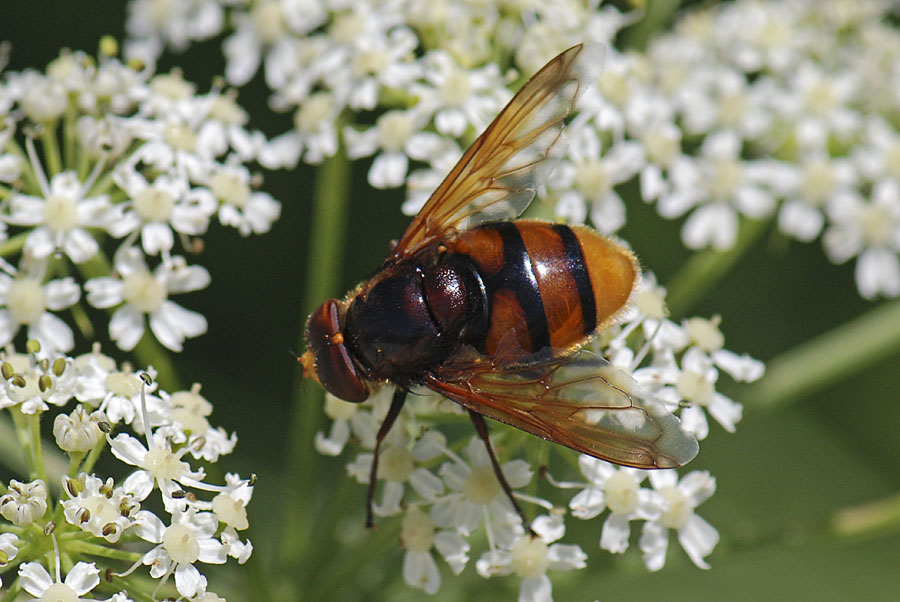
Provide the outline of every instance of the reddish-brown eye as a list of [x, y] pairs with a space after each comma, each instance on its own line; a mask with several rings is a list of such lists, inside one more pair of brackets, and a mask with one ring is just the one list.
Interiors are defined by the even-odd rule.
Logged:
[[334, 395], [349, 402], [363, 402], [369, 397], [369, 391], [360, 377], [347, 349], [341, 329], [337, 300], [331, 299], [322, 304], [316, 311], [311, 314], [307, 324], [306, 333], [308, 345], [314, 355], [316, 375], [323, 386]]

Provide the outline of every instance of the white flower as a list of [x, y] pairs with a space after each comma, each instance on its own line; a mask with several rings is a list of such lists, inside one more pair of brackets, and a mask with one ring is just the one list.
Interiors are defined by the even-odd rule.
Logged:
[[47, 510], [47, 489], [45, 484], [42, 480], [38, 479], [28, 483], [24, 483], [11, 479], [8, 492], [0, 498], [0, 515], [19, 527], [28, 525], [44, 516]]
[[351, 421], [358, 411], [359, 404], [344, 401], [327, 392], [325, 396], [324, 412], [332, 421], [329, 433], [327, 437], [321, 430], [315, 434], [315, 447], [320, 454], [332, 456], [339, 455], [350, 438], [351, 432]]
[[665, 562], [669, 529], [677, 530], [679, 542], [694, 564], [700, 568], [706, 569], [710, 568], [704, 559], [713, 550], [719, 539], [718, 532], [703, 519], [695, 514], [695, 508], [715, 492], [715, 480], [707, 471], [694, 471], [686, 475], [679, 481], [676, 471], [672, 470], [652, 471], [649, 479], [653, 486], [666, 500], [665, 511], [657, 519], [646, 522], [643, 527], [640, 544], [648, 570], [656, 571], [662, 568]]
[[410, 85], [410, 92], [419, 98], [423, 110], [434, 113], [434, 123], [438, 133], [459, 138], [470, 128], [479, 134], [511, 98], [497, 64], [489, 63], [482, 67], [471, 69], [463, 68], [452, 54], [442, 50], [435, 50], [427, 53], [422, 59], [422, 74], [427, 83]]
[[662, 216], [672, 218], [677, 217], [696, 207], [684, 224], [682, 231], [682, 240], [688, 248], [697, 249], [709, 246], [717, 250], [731, 249], [737, 238], [738, 212], [754, 218], [761, 218], [769, 214], [775, 206], [775, 200], [772, 194], [757, 183], [759, 176], [740, 159], [740, 140], [731, 132], [719, 132], [705, 139], [698, 158], [683, 157], [672, 166], [669, 172], [672, 189], [658, 197], [657, 208]]
[[514, 573], [522, 579], [518, 598], [519, 602], [552, 602], [552, 585], [546, 574], [547, 570], [567, 571], [585, 568], [587, 556], [578, 545], [568, 545], [553, 543], [564, 535], [565, 529], [560, 514], [535, 518], [532, 526], [538, 536], [520, 535], [512, 544], [508, 550], [495, 550], [486, 552], [477, 563], [477, 571], [484, 577]]
[[[375, 501], [373, 505], [374, 513], [380, 516], [387, 516], [400, 513], [405, 483], [409, 483], [413, 490], [426, 500], [433, 500], [445, 491], [443, 482], [429, 471], [415, 464], [427, 458], [428, 450], [416, 444], [409, 448], [408, 437], [402, 424], [398, 419], [380, 447], [376, 479], [385, 481], [380, 501]], [[368, 483], [374, 454], [365, 453], [359, 455], [355, 461], [348, 467], [348, 471], [356, 476], [360, 482]]]
[[773, 185], [780, 187], [785, 199], [778, 216], [778, 226], [781, 231], [801, 241], [808, 242], [816, 238], [822, 231], [825, 223], [825, 210], [851, 193], [857, 182], [856, 173], [851, 162], [847, 159], [830, 157], [824, 149], [817, 152], [808, 152], [796, 166], [780, 165], [774, 169]]
[[0, 568], [7, 567], [8, 563], [15, 559], [20, 549], [16, 546], [22, 543], [14, 533], [2, 533], [0, 536]]
[[412, 587], [423, 589], [428, 594], [435, 594], [440, 586], [440, 573], [431, 553], [433, 547], [449, 564], [453, 573], [457, 575], [463, 570], [468, 561], [469, 544], [454, 530], [437, 530], [434, 521], [426, 514], [413, 505], [407, 511], [402, 521], [401, 543], [406, 550], [403, 565], [403, 576], [406, 583]]
[[75, 304], [80, 298], [80, 289], [74, 279], [70, 277], [52, 280], [42, 283], [41, 275], [45, 269], [42, 265], [39, 269], [28, 269], [19, 271], [14, 277], [0, 271], [0, 346], [10, 343], [23, 325], [27, 326], [27, 338], [38, 340], [45, 349], [50, 350], [69, 351], [74, 345], [74, 336], [70, 327], [53, 313], [67, 308]]
[[318, 91], [304, 99], [293, 115], [293, 129], [270, 140], [259, 153], [259, 161], [265, 168], [272, 169], [296, 166], [301, 157], [306, 163], [315, 164], [321, 163], [327, 157], [333, 156], [338, 151], [338, 133], [335, 123], [341, 108], [332, 92]]
[[851, 70], [830, 71], [811, 61], [804, 61], [791, 75], [787, 82], [790, 88], [775, 98], [775, 107], [785, 121], [794, 125], [796, 138], [802, 148], [820, 148], [827, 145], [829, 136], [833, 135], [843, 140], [849, 140], [859, 132], [862, 122], [859, 112], [851, 106], [857, 95], [861, 93], [857, 74]]
[[125, 55], [129, 60], [138, 59], [147, 64], [154, 64], [166, 46], [179, 51], [185, 50], [191, 42], [208, 39], [220, 33], [224, 24], [224, 6], [216, 0], [189, 0], [177, 2], [161, 2], [157, 0], [136, 0], [128, 3], [128, 14], [126, 22], [126, 29], [129, 35], [125, 47]]
[[167, 526], [154, 514], [145, 510], [138, 512], [135, 528], [137, 535], [148, 542], [159, 544], [143, 556], [143, 563], [151, 567], [149, 572], [153, 578], [166, 578], [174, 572], [176, 588], [181, 595], [189, 598], [206, 593], [207, 580], [193, 564], [198, 562], [222, 564], [227, 560], [226, 550], [222, 543], [214, 538], [218, 525], [218, 520], [214, 514], [208, 512], [184, 511], [174, 510], [172, 517], [172, 524]]
[[374, 127], [364, 131], [358, 131], [349, 127], [345, 128], [344, 133], [348, 156], [352, 159], [368, 156], [380, 150], [376, 156], [368, 173], [368, 181], [375, 188], [392, 188], [401, 186], [405, 182], [410, 158], [426, 161], [441, 145], [439, 136], [419, 131], [424, 124], [423, 113], [419, 110], [393, 110], [382, 115], [378, 118]]
[[[100, 405], [100, 409], [105, 412], [108, 420], [114, 424], [121, 422], [132, 425], [135, 432], [142, 434], [146, 432], [141, 411], [142, 399], [141, 390], [145, 386], [143, 399], [150, 424], [165, 424], [170, 421], [171, 405], [168, 401], [157, 395], [152, 394], [156, 387], [155, 382], [148, 386], [143, 385], [138, 375], [128, 370], [120, 371], [113, 365], [111, 370], [102, 372], [103, 384], [103, 396]], [[156, 373], [151, 369], [147, 372], [155, 380]]]
[[117, 542], [125, 531], [133, 525], [137, 513], [140, 509], [140, 503], [149, 492], [146, 488], [141, 492], [133, 490], [134, 485], [139, 481], [133, 478], [126, 479], [123, 485], [116, 486], [112, 478], [107, 478], [105, 482], [97, 476], [81, 473], [76, 480], [63, 476], [63, 489], [71, 497], [61, 502], [66, 521], [92, 534], [96, 537], [103, 538], [110, 542]]
[[823, 236], [826, 253], [833, 262], [842, 263], [855, 256], [857, 260], [855, 273], [857, 286], [862, 297], [872, 299], [880, 295], [895, 297], [900, 295], [900, 202], [900, 182], [892, 180], [882, 180], [873, 187], [871, 199], [867, 201], [854, 194], [846, 195], [829, 206], [828, 215], [832, 223]]
[[197, 235], [205, 233], [210, 219], [217, 207], [217, 202], [210, 192], [204, 189], [189, 189], [185, 180], [162, 174], [149, 183], [141, 173], [127, 166], [120, 166], [114, 173], [115, 182], [130, 196], [128, 200], [115, 206], [116, 217], [107, 228], [114, 237], [121, 238], [131, 233], [140, 234], [143, 251], [149, 255], [169, 252], [174, 246], [174, 232], [185, 235]]
[[219, 222], [227, 226], [236, 227], [242, 236], [268, 232], [281, 213], [281, 205], [268, 193], [252, 190], [249, 170], [242, 166], [226, 166], [216, 171], [209, 180], [208, 185], [212, 193], [220, 202], [218, 213]]
[[115, 258], [115, 268], [119, 277], [101, 277], [92, 279], [85, 283], [88, 302], [98, 308], [109, 308], [122, 304], [114, 313], [110, 321], [110, 336], [122, 350], [130, 350], [138, 343], [145, 330], [145, 315], [149, 318], [150, 328], [155, 337], [166, 347], [174, 351], [181, 351], [184, 339], [205, 333], [207, 329], [206, 319], [200, 314], [185, 309], [168, 299], [169, 294], [195, 291], [206, 287], [210, 280], [209, 273], [201, 266], [188, 266], [181, 257], [173, 257], [170, 263], [161, 263], [153, 272], [149, 271], [142, 255], [138, 249], [131, 247], [118, 251]]
[[98, 423], [106, 420], [105, 416], [101, 411], [88, 414], [83, 405], [79, 405], [71, 414], [59, 414], [54, 418], [53, 432], [57, 445], [65, 452], [85, 452], [90, 450], [104, 437]]
[[44, 259], [57, 250], [61, 250], [75, 263], [83, 263], [95, 255], [99, 248], [98, 243], [87, 229], [106, 226], [110, 204], [108, 195], [85, 197], [93, 182], [93, 178], [82, 184], [75, 171], [67, 171], [56, 174], [47, 185], [41, 168], [38, 164], [35, 169], [43, 190], [43, 198], [22, 193], [13, 195], [10, 199], [8, 223], [21, 226], [33, 226], [26, 239], [25, 252], [37, 259]]
[[575, 223], [583, 223], [588, 212], [596, 229], [605, 234], [611, 234], [619, 230], [625, 223], [625, 204], [614, 187], [631, 179], [643, 166], [645, 159], [640, 145], [630, 141], [616, 143], [603, 151], [596, 129], [586, 125], [579, 128], [573, 127], [569, 135], [571, 140], [568, 149], [569, 160], [560, 164], [551, 176], [549, 184], [551, 188], [561, 191], [556, 207], [556, 213]]
[[[13, 377], [3, 381], [3, 385], [0, 389], [0, 408], [16, 406], [28, 416], [49, 410], [49, 404], [61, 407], [69, 401], [76, 389], [77, 378], [66, 359], [59, 357], [55, 358], [49, 364], [35, 359], [32, 355], [13, 353], [4, 354], [3, 361], [15, 371]], [[50, 356], [43, 359], [49, 360]]]
[[183, 447], [176, 452], [170, 448], [168, 440], [156, 433], [149, 435], [151, 443], [149, 449], [136, 438], [126, 433], [121, 433], [109, 441], [113, 455], [120, 460], [139, 469], [130, 476], [132, 489], [140, 499], [144, 499], [156, 484], [162, 492], [167, 503], [172, 500], [172, 493], [179, 490], [184, 486], [203, 489], [207, 487], [201, 482], [205, 475], [203, 470], [193, 471], [181, 458], [189, 452], [189, 448]]
[[[328, 61], [339, 68], [323, 70], [322, 76], [327, 85], [334, 90], [337, 98], [345, 99], [349, 108], [356, 110], [374, 110], [384, 89], [405, 90], [422, 71], [420, 64], [414, 60], [414, 52], [419, 42], [414, 32], [407, 27], [399, 26], [388, 31], [377, 25], [367, 32], [351, 39], [350, 44], [330, 53]], [[378, 23], [382, 19], [374, 18], [387, 8], [382, 6], [376, 14], [362, 16], [371, 23]], [[356, 21], [360, 16], [343, 14], [336, 18], [341, 22]], [[371, 10], [364, 2], [353, 6]], [[342, 26], [338, 23], [336, 29]]]
[[81, 597], [95, 588], [100, 582], [99, 571], [94, 563], [77, 562], [68, 572], [64, 581], [60, 583], [58, 571], [56, 582], [41, 564], [36, 562], [29, 562], [20, 565], [18, 572], [21, 586], [25, 591], [41, 601], [56, 600], [62, 600], [75, 602], [88, 599]]
[[[521, 532], [522, 528], [520, 519], [496, 477], [486, 448], [479, 438], [473, 437], [463, 452], [469, 463], [458, 457], [441, 465], [439, 472], [450, 492], [436, 500], [430, 514], [438, 526], [457, 528], [464, 536], [472, 533], [485, 521], [490, 521], [494, 527], [499, 527], [495, 534], [499, 539], [508, 538]], [[517, 459], [501, 464], [501, 470], [511, 488], [516, 489], [526, 486], [531, 480], [533, 473], [526, 461]]]
[[583, 474], [588, 480], [588, 484], [570, 500], [569, 506], [575, 517], [582, 519], [591, 519], [608, 509], [610, 514], [604, 523], [601, 534], [600, 547], [614, 553], [622, 553], [627, 549], [630, 532], [629, 521], [638, 519], [651, 520], [659, 517], [662, 511], [662, 501], [658, 493], [640, 487], [641, 481], [647, 476], [646, 472], [626, 467], [617, 467], [601, 460], [582, 455], [579, 459], [579, 465]]

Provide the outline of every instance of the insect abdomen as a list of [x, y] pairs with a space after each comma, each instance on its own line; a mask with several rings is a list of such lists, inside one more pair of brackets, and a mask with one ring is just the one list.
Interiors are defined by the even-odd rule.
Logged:
[[638, 274], [637, 262], [628, 250], [589, 228], [528, 220], [488, 223], [463, 232], [447, 243], [448, 251], [468, 257], [475, 265], [484, 283], [489, 309], [488, 327], [480, 344], [481, 352], [496, 355], [499, 347], [503, 355], [559, 354], [578, 344], [612, 322], [627, 302]]

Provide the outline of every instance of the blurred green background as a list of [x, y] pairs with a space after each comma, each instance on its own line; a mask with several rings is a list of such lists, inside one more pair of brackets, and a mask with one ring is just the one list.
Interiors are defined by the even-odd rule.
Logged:
[[[654, 575], [644, 570], [635, 541], [627, 554], [615, 557], [598, 549], [600, 523], [570, 527], [566, 543], [579, 543], [590, 556], [587, 570], [553, 575], [555, 600], [665, 600], [900, 600], [900, 520], [854, 536], [837, 535], [831, 524], [837, 511], [900, 493], [900, 340], [887, 354], [848, 375], [771, 408], [757, 388], [733, 387], [724, 392], [745, 404], [745, 416], [734, 436], [715, 425], [692, 469], [709, 469], [718, 480], [717, 494], [697, 511], [720, 531], [721, 541], [709, 559], [712, 571], [695, 569], [672, 538], [666, 568]], [[363, 487], [347, 478], [344, 467], [351, 457], [324, 458], [290, 429], [300, 373], [289, 352], [301, 351], [304, 286], [309, 248], [311, 199], [316, 183], [316, 170], [303, 166], [292, 172], [266, 173], [264, 188], [283, 203], [283, 215], [270, 234], [243, 239], [232, 229], [214, 227], [205, 238], [206, 250], [195, 260], [208, 268], [214, 278], [209, 289], [183, 298], [184, 305], [208, 317], [210, 333], [189, 342], [174, 362], [184, 385], [200, 381], [204, 394], [215, 406], [213, 422], [239, 434], [238, 449], [219, 464], [245, 475], [254, 472], [260, 477], [249, 509], [254, 555], [244, 568], [203, 566], [213, 589], [230, 600], [419, 600], [427, 595], [404, 586], [401, 576], [403, 551], [397, 544], [398, 520], [383, 519], [374, 534], [363, 529]], [[879, 306], [858, 297], [851, 265], [833, 266], [818, 246], [793, 243], [767, 230], [728, 274], [689, 309], [689, 315], [721, 315], [727, 348], [767, 361]], [[65, 47], [94, 52], [101, 34], [123, 35], [124, 2], [41, 2], [5, 2], [0, 19], [0, 38], [14, 44], [10, 69], [42, 68]], [[376, 268], [409, 219], [400, 214], [401, 191], [374, 191], [365, 182], [366, 160], [353, 165], [352, 198], [343, 239], [339, 296]], [[630, 202], [624, 237], [631, 242], [643, 263], [665, 286], [689, 257], [678, 238], [680, 223], [664, 221], [640, 202]], [[442, 562], [443, 585], [435, 600], [464, 600], [476, 595], [515, 600], [518, 578], [484, 580], [474, 573], [475, 556], [462, 577], [453, 578]], [[186, 54], [164, 57], [161, 70], [177, 65], [204, 92], [223, 65], [217, 41], [194, 46]], [[272, 135], [289, 127], [289, 117], [269, 112], [266, 89], [258, 77], [238, 95], [257, 127]], [[306, 467], [301, 483], [284, 475], [298, 455]], [[299, 505], [306, 522], [286, 522], [286, 509]], [[857, 349], [841, 348], [834, 360], [852, 362]], [[319, 409], [305, 414], [319, 422], [306, 432], [325, 424]]]

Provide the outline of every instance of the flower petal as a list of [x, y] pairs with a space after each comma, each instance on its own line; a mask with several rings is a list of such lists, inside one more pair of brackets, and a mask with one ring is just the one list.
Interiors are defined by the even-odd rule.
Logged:
[[99, 571], [94, 563], [78, 562], [67, 574], [64, 581], [66, 585], [72, 588], [79, 596], [83, 596], [99, 584]]

